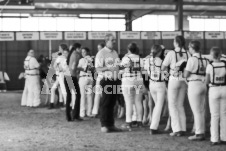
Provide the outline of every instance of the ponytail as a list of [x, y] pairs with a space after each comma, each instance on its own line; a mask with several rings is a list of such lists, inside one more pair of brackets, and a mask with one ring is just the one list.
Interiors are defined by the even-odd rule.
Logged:
[[179, 54], [181, 58], [183, 56], [182, 49], [185, 49], [185, 43], [186, 45], [185, 38], [182, 36], [176, 36], [175, 39], [176, 44], [177, 43], [180, 48]]

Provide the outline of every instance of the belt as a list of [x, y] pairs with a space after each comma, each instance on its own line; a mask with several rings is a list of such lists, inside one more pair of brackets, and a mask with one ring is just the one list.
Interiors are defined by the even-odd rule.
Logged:
[[155, 82], [159, 82], [159, 83], [163, 82], [167, 82], [163, 80], [163, 81], [154, 80], [150, 79], [150, 81]]
[[34, 76], [38, 76], [40, 74], [27, 74], [25, 75]]
[[198, 81], [202, 82], [202, 80], [198, 79], [196, 80], [188, 80], [188, 82], [193, 82]]
[[213, 87], [219, 87], [226, 86], [226, 84], [222, 84], [218, 85], [213, 85], [209, 86], [210, 88]]
[[91, 77], [92, 79], [92, 75], [83, 75], [81, 76], [78, 77]]

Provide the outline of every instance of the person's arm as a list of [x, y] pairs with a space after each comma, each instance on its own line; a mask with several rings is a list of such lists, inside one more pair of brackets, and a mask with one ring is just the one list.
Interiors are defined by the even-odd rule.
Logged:
[[206, 85], [209, 85], [210, 83], [210, 74], [206, 74], [206, 78], [205, 79]]
[[95, 59], [95, 63], [96, 71], [98, 72], [102, 72], [109, 71], [109, 68], [108, 67], [104, 67], [104, 56], [103, 56], [101, 51], [99, 52], [98, 52]]
[[82, 57], [79, 61], [77, 68], [78, 72], [83, 71], [84, 71], [86, 70], [82, 67], [84, 64], [85, 63], [83, 58]]
[[183, 74], [184, 78], [188, 78], [191, 74], [194, 68], [195, 68], [195, 64], [196, 66], [198, 62], [192, 58], [189, 58], [185, 69], [184, 72], [184, 76]]
[[36, 59], [37, 58], [33, 58], [32, 57], [31, 62], [35, 69], [36, 67], [36, 69], [40, 68], [40, 65]]
[[172, 57], [171, 52], [168, 52], [162, 64], [161, 70], [163, 71], [167, 71], [169, 66], [170, 66], [172, 60], [171, 55]]

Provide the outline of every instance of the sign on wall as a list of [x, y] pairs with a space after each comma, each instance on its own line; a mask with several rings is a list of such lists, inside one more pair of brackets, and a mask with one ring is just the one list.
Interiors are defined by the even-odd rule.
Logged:
[[39, 40], [39, 33], [37, 32], [17, 32], [16, 35], [16, 39], [19, 41], [24, 41], [35, 40]]
[[91, 40], [103, 40], [107, 34], [114, 34], [112, 35], [116, 36], [116, 32], [88, 32], [88, 39]]
[[64, 39], [67, 40], [86, 40], [86, 32], [65, 32], [64, 35]]
[[161, 33], [159, 32], [153, 32], [149, 31], [151, 32], [141, 32], [141, 39], [161, 39]]
[[40, 39], [43, 40], [62, 40], [62, 32], [41, 32], [40, 35]]
[[120, 32], [120, 39], [140, 39], [140, 32], [126, 31], [124, 32]]
[[0, 41], [14, 41], [14, 33], [12, 32], [1, 32], [0, 35]]
[[205, 32], [205, 39], [224, 39], [224, 33], [222, 32]]
[[181, 35], [183, 34], [179, 31], [175, 31], [177, 32], [162, 32], [162, 39], [174, 39], [176, 36]]
[[189, 32], [184, 32], [184, 35], [185, 39], [203, 39], [204, 37], [204, 33], [202, 32], [195, 31], [191, 31]]

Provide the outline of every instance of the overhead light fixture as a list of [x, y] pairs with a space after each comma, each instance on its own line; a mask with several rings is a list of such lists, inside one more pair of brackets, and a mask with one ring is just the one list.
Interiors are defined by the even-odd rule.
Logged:
[[35, 8], [35, 6], [23, 6], [19, 5], [21, 6], [15, 5], [4, 5], [6, 6], [2, 5], [1, 4], [0, 9], [5, 9], [3, 10], [10, 9], [15, 10], [13, 9], [18, 10], [34, 10]]

